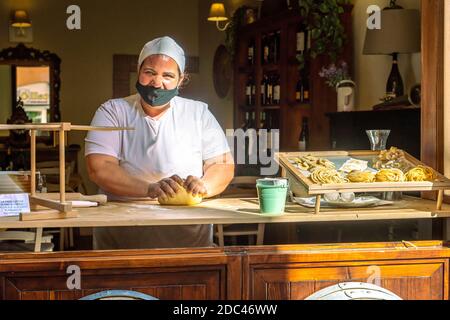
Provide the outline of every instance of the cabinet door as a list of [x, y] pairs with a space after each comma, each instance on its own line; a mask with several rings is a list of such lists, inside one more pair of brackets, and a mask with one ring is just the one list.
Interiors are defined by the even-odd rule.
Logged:
[[303, 266], [292, 264], [264, 266], [251, 266], [249, 274], [249, 299], [274, 299], [291, 300], [303, 299], [324, 288], [343, 282], [371, 282], [393, 292], [405, 300], [430, 299], [448, 299], [444, 284], [445, 260], [424, 262], [416, 261], [394, 262], [366, 262], [330, 265]]
[[[60, 300], [77, 299], [103, 290], [132, 290], [153, 296], [159, 299], [182, 300], [241, 299], [241, 259], [238, 255], [228, 257], [219, 250], [213, 249], [196, 250], [180, 249], [159, 254], [157, 250], [148, 250], [134, 255], [117, 252], [102, 252], [86, 253], [87, 257], [83, 257], [83, 252], [75, 261], [70, 262], [76, 254], [66, 253], [58, 253], [58, 257], [54, 258], [49, 254], [44, 254], [36, 258], [24, 259], [0, 260], [0, 299], [17, 300]], [[65, 272], [72, 264], [80, 267], [79, 274]], [[74, 276], [79, 276], [79, 290], [75, 285]]]

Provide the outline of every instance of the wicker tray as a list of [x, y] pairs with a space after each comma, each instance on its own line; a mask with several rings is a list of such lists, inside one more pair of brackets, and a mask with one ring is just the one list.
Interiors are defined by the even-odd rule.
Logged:
[[[369, 168], [375, 162], [379, 154], [379, 151], [323, 151], [319, 152], [280, 152], [275, 155], [275, 159], [282, 167], [283, 176], [296, 180], [291, 182], [295, 185], [301, 185], [304, 189], [306, 195], [314, 195], [317, 197], [316, 202], [316, 213], [320, 212], [320, 199], [323, 194], [335, 192], [372, 192], [401, 191], [438, 191], [437, 207], [440, 211], [442, 205], [444, 190], [450, 189], [450, 180], [441, 174], [435, 171], [437, 178], [434, 182], [427, 181], [419, 182], [384, 182], [362, 183], [321, 184], [314, 183], [310, 178], [306, 176], [289, 161], [295, 158], [310, 155], [330, 160], [339, 168], [344, 162], [350, 158], [364, 160], [368, 161]], [[406, 152], [404, 152], [406, 160], [415, 166], [424, 164]]]

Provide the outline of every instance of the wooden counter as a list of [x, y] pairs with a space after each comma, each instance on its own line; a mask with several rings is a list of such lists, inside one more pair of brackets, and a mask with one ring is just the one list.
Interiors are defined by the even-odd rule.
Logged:
[[268, 223], [314, 222], [405, 219], [440, 218], [450, 218], [450, 206], [444, 204], [443, 209], [438, 212], [434, 201], [405, 197], [403, 201], [398, 201], [393, 205], [370, 208], [346, 209], [324, 209], [318, 214], [314, 214], [314, 208], [305, 208], [295, 204], [287, 204], [285, 214], [269, 216], [259, 213], [258, 199], [214, 199], [208, 200], [197, 206], [189, 207], [161, 206], [154, 201], [124, 202], [109, 202], [105, 205], [93, 208], [78, 208], [79, 217], [75, 218], [31, 221], [19, 221], [19, 217], [6, 217], [0, 218], [0, 228], [33, 228], [68, 227], [97, 227], [120, 226], [190, 225], [195, 224], [233, 224]]

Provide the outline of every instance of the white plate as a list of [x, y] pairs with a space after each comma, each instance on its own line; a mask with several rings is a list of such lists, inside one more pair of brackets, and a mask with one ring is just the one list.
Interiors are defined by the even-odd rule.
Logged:
[[[321, 207], [327, 207], [331, 208], [335, 207], [348, 208], [358, 208], [374, 206], [378, 206], [392, 204], [392, 201], [384, 201], [372, 196], [359, 196], [361, 197], [356, 197], [354, 201], [350, 202], [345, 202], [341, 200], [335, 201], [327, 201], [321, 198]], [[312, 208], [315, 207], [316, 197], [303, 198], [293, 197], [294, 201], [299, 204], [303, 206]]]

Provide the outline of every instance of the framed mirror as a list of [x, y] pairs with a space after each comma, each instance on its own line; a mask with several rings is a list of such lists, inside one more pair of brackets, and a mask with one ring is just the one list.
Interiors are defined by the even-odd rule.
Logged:
[[[43, 123], [56, 122], [61, 121], [59, 105], [60, 75], [60, 66], [61, 60], [57, 55], [48, 51], [41, 51], [27, 47], [23, 44], [20, 44], [15, 47], [11, 47], [0, 51], [0, 123], [7, 123], [11, 119], [17, 119], [19, 114], [23, 122]], [[52, 133], [48, 132], [38, 132], [38, 142], [42, 142], [48, 145], [53, 143]], [[7, 143], [9, 138], [9, 132], [4, 131], [0, 133], [0, 142]], [[23, 111], [16, 107], [18, 103], [19, 97], [23, 105], [23, 108], [26, 114], [26, 118], [24, 119]]]

